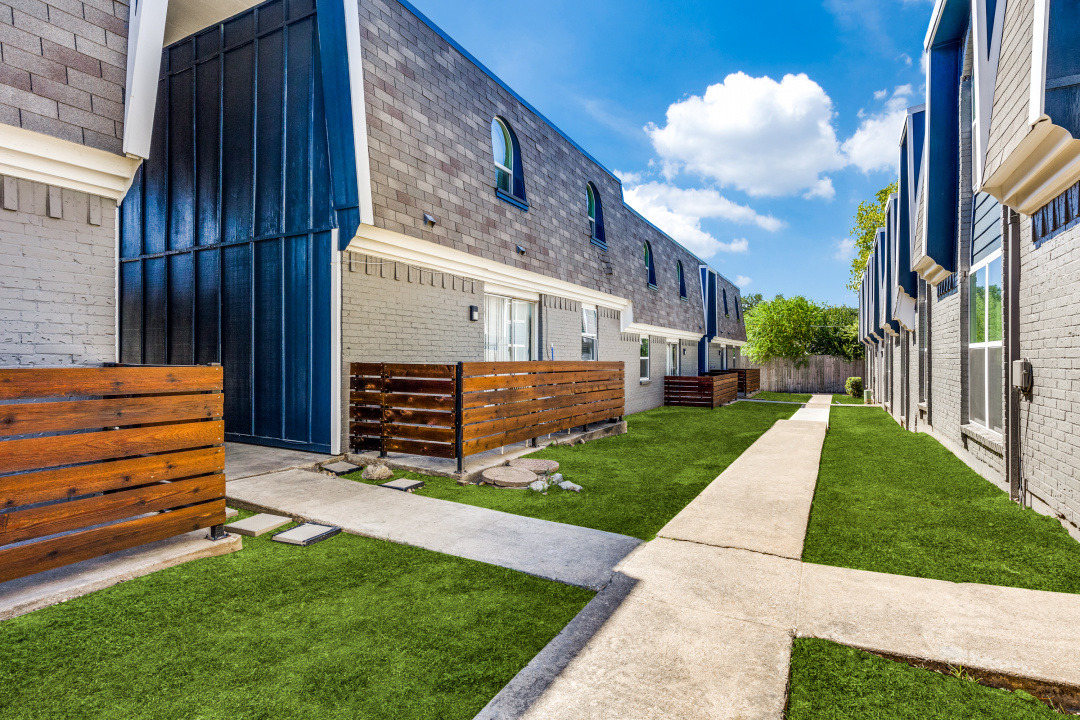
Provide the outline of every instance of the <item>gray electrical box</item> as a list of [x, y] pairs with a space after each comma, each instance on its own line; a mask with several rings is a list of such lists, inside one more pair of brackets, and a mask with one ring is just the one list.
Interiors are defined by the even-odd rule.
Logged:
[[1022, 359], [1013, 361], [1012, 374], [1012, 381], [1013, 387], [1025, 393], [1030, 392], [1033, 386], [1032, 367], [1029, 361], [1025, 359]]

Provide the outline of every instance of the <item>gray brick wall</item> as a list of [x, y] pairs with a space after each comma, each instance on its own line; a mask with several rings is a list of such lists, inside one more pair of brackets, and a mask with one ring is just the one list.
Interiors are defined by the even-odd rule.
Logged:
[[581, 361], [581, 303], [572, 300], [549, 295], [542, 295], [539, 305], [541, 330], [540, 347], [543, 358], [547, 360], [570, 361]]
[[681, 340], [679, 344], [680, 350], [680, 375], [685, 376], [696, 376], [698, 373], [698, 343], [686, 340]]
[[125, 83], [128, 3], [118, 0], [7, 0], [0, 7], [0, 122], [115, 153], [122, 153], [124, 87]]
[[618, 357], [605, 359], [622, 359], [626, 364], [625, 387], [625, 399], [626, 413], [630, 414], [658, 407], [663, 405], [663, 382], [666, 360], [666, 338], [659, 336], [650, 336], [651, 373], [649, 381], [641, 381], [640, 373], [640, 334], [621, 333], [617, 349]]
[[984, 177], [988, 177], [1015, 148], [1028, 132], [1028, 111], [1033, 33], [1033, 3], [1015, 2], [1006, 5], [990, 130], [989, 149]]
[[1032, 362], [1034, 382], [1031, 398], [1020, 401], [1020, 438], [1023, 473], [1029, 493], [1048, 505], [1052, 511], [1074, 525], [1080, 525], [1080, 428], [1076, 424], [1075, 410], [1080, 406], [1080, 338], [1076, 310], [1080, 295], [1080, 227], [1075, 227], [1035, 247], [1031, 241], [1031, 219], [1024, 217], [1021, 224], [1021, 282], [1019, 290], [1021, 356]]
[[[468, 253], [632, 299], [636, 322], [702, 332], [699, 260], [623, 206], [621, 185], [552, 128], [395, 0], [373, 0], [359, 4], [375, 224], [382, 228], [445, 245]], [[529, 210], [525, 212], [496, 198], [489, 126], [495, 114], [507, 118], [520, 142]], [[604, 252], [589, 242], [584, 190], [589, 180], [597, 186], [601, 198], [609, 250]], [[642, 247], [647, 239], [653, 247], [658, 290], [647, 288]], [[676, 261], [683, 263], [688, 299], [680, 301], [676, 276]], [[438, 225], [429, 229], [423, 223], [423, 213], [434, 215]], [[527, 249], [524, 257], [514, 252], [517, 244]]]
[[15, 178], [0, 177], [0, 360], [0, 367], [23, 366], [86, 365], [115, 361], [115, 202], [99, 197]]
[[[342, 265], [342, 349], [344, 362], [435, 362], [482, 361], [484, 357], [484, 307], [482, 282], [454, 275], [436, 272], [359, 253], [345, 253]], [[480, 308], [480, 320], [469, 321], [469, 308], [472, 304]]]

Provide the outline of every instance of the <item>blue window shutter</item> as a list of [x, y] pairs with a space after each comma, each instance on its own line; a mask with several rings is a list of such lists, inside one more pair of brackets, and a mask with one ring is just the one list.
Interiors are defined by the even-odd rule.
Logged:
[[520, 147], [516, 134], [507, 122], [507, 128], [509, 132], [513, 148], [514, 167], [513, 168], [513, 195], [523, 202], [527, 202], [527, 200]]
[[927, 125], [927, 136], [941, 139], [929, 145], [926, 203], [926, 254], [947, 273], [957, 272], [957, 220], [960, 164], [959, 151], [959, 89], [961, 42], [955, 41], [931, 49], [929, 55]]
[[606, 238], [604, 224], [602, 197], [593, 185], [593, 192], [595, 207], [595, 224], [596, 222], [595, 236], [596, 240], [601, 244], [606, 246]]

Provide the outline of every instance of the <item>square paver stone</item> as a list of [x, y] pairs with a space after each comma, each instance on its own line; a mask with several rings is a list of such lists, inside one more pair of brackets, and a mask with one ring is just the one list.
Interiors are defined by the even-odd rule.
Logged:
[[341, 527], [330, 526], [311, 523], [303, 523], [291, 529], [278, 533], [270, 539], [274, 541], [301, 546], [307, 546], [333, 536], [341, 532]]
[[338, 475], [347, 474], [359, 470], [360, 466], [354, 464], [346, 461], [337, 461], [323, 465], [322, 464], [322, 469], [328, 472]]
[[293, 521], [290, 517], [261, 513], [224, 526], [227, 532], [234, 532], [241, 535], [252, 537], [258, 537]]
[[234, 508], [227, 508], [225, 513], [226, 519], [231, 519], [239, 515], [239, 511]]
[[384, 487], [408, 492], [423, 488], [425, 485], [424, 481], [416, 480], [412, 480], [405, 478], [399, 478], [386, 483], [381, 484], [381, 487]]

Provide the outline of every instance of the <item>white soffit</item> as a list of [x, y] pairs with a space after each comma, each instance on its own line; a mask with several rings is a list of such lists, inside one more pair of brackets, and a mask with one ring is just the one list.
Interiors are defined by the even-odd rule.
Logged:
[[261, 0], [169, 0], [165, 23], [164, 45], [167, 46], [260, 4]]
[[124, 196], [139, 165], [140, 159], [123, 156], [5, 124], [0, 124], [0, 174], [16, 177], [85, 192], [119, 201]]

